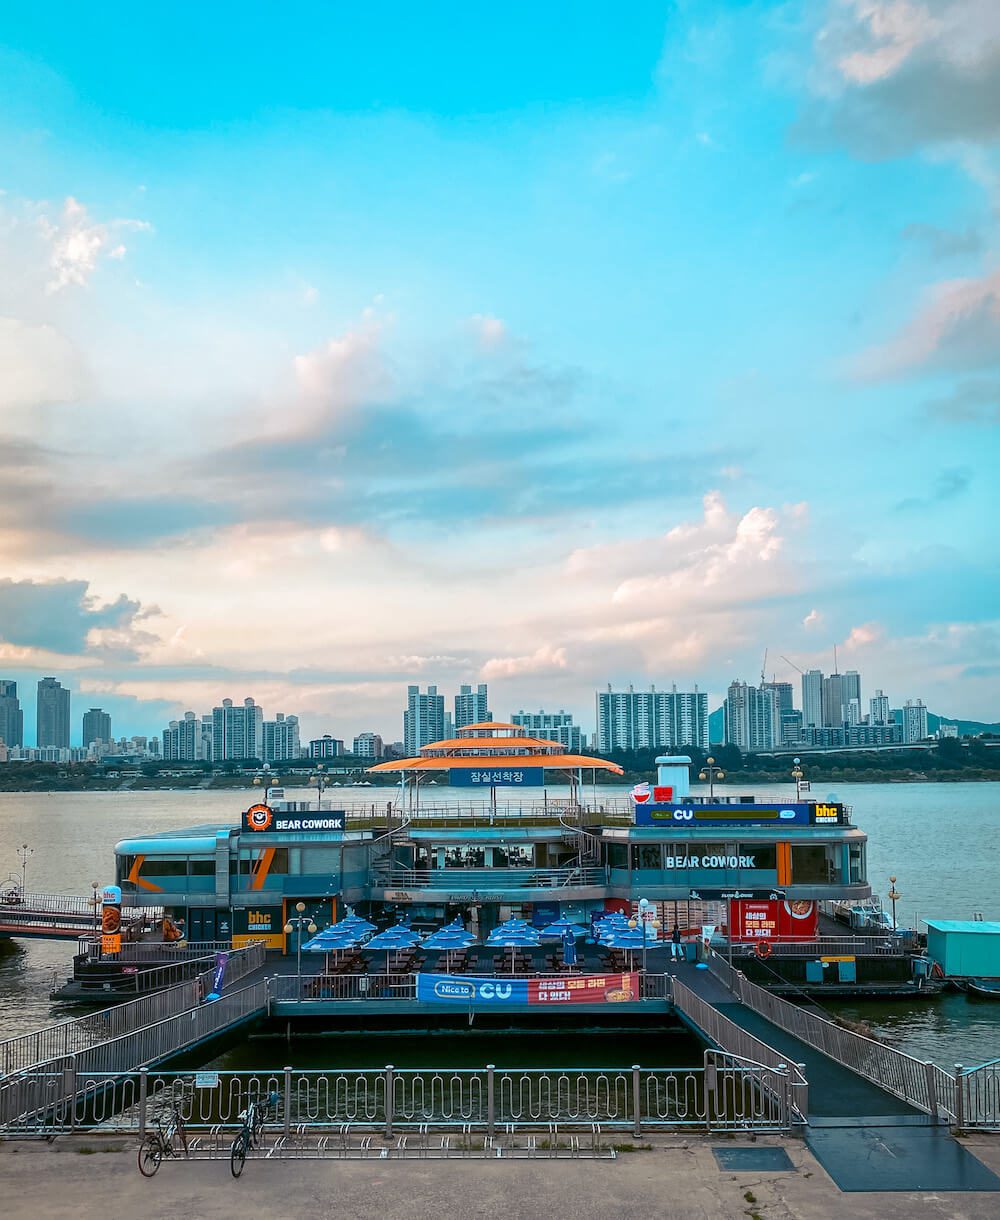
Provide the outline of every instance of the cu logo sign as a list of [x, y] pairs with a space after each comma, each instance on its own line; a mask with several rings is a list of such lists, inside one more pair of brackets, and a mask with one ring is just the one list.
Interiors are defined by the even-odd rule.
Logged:
[[272, 810], [265, 804], [252, 805], [246, 814], [246, 822], [249, 829], [253, 831], [265, 831], [272, 825]]
[[694, 816], [694, 811], [690, 809], [675, 809], [673, 812], [673, 819], [676, 821], [691, 821]]

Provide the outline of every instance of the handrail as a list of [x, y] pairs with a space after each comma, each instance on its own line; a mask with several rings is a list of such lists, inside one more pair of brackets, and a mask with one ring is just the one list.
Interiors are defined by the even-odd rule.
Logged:
[[[198, 993], [207, 994], [213, 981], [214, 969], [208, 969], [190, 979], [161, 991], [153, 992], [87, 1016], [71, 1018], [29, 1033], [13, 1037], [0, 1042], [0, 1077], [63, 1058], [131, 1033], [189, 1009], [198, 1002]], [[230, 954], [226, 969], [227, 983], [231, 985], [264, 965], [265, 949], [262, 942], [255, 942]]]
[[551, 889], [572, 886], [603, 885], [607, 878], [607, 870], [602, 866], [572, 866], [560, 868], [536, 868], [532, 867], [498, 868], [475, 867], [471, 868], [383, 869], [379, 875], [381, 885], [406, 889], [442, 889], [451, 890], [477, 888], [496, 890], [523, 888]]
[[738, 1025], [712, 1005], [694, 992], [678, 978], [673, 978], [672, 995], [674, 1007], [691, 1021], [707, 1037], [723, 1050], [766, 1066], [775, 1071], [787, 1072], [793, 1089], [793, 1104], [804, 1122], [808, 1119], [808, 1084], [802, 1065], [790, 1062], [788, 1058]]
[[802, 1042], [912, 1105], [934, 1116], [941, 1110], [954, 1120], [956, 1116], [955, 1079], [929, 1061], [921, 1061], [894, 1048], [844, 1028], [803, 1009], [753, 983], [738, 971], [733, 971], [732, 989], [739, 1001]]

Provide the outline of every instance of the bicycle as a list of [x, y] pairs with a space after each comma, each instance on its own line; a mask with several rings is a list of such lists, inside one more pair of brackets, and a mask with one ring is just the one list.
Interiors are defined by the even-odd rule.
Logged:
[[[146, 1134], [139, 1147], [137, 1157], [139, 1172], [146, 1177], [152, 1177], [157, 1171], [164, 1158], [179, 1159], [182, 1151], [184, 1157], [188, 1157], [188, 1143], [181, 1106], [181, 1098], [172, 1096], [155, 1117], [155, 1131]], [[175, 1146], [175, 1137], [179, 1137], [181, 1151]]]
[[242, 1125], [231, 1146], [230, 1167], [233, 1178], [238, 1178], [242, 1173], [248, 1153], [262, 1142], [266, 1119], [276, 1112], [280, 1098], [277, 1092], [272, 1091], [263, 1103], [255, 1097], [251, 1098], [245, 1110], [241, 1111], [239, 1115]]

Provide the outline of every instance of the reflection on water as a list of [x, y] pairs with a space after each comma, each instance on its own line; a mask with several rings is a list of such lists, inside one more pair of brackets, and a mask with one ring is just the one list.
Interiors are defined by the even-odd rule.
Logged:
[[[816, 784], [813, 795], [821, 799], [840, 799], [854, 806], [854, 821], [869, 834], [869, 877], [876, 891], [886, 892], [890, 873], [898, 876], [900, 922], [910, 923], [917, 917], [969, 918], [976, 912], [1000, 920], [1000, 853], [984, 849], [1000, 839], [1000, 784]], [[0, 878], [17, 867], [16, 847], [25, 841], [35, 849], [29, 861], [28, 889], [59, 893], [89, 895], [92, 881], [112, 881], [114, 843], [121, 838], [208, 822], [235, 824], [250, 795], [247, 791], [228, 791], [35, 794], [0, 793]], [[865, 1019], [894, 1046], [948, 1066], [1000, 1057], [1000, 1003], [971, 1002], [961, 995], [948, 995], [927, 1003], [859, 1002], [826, 1005]], [[47, 998], [55, 975], [64, 978], [70, 971], [75, 942], [19, 941], [11, 954], [0, 949], [0, 1034], [7, 1037], [77, 1013], [79, 1009], [52, 1005]], [[574, 1062], [595, 1062], [602, 1040], [581, 1033], [565, 1043]], [[394, 794], [365, 789], [341, 791], [345, 802], [383, 801]], [[756, 788], [759, 797], [789, 797], [789, 786]], [[436, 804], [469, 797], [441, 787], [433, 794]], [[614, 1062], [650, 1062], [646, 1055], [630, 1048]], [[423, 1035], [413, 1045], [432, 1048], [431, 1060], [439, 1057], [436, 1040]], [[268, 1063], [275, 1052], [273, 1042], [249, 1043], [248, 1054], [265, 1047]], [[559, 1040], [533, 1034], [529, 1041], [558, 1050]], [[472, 1045], [451, 1037], [447, 1054], [465, 1054], [459, 1047]], [[502, 1062], [496, 1041], [492, 1053], [476, 1062]], [[600, 794], [625, 795], [626, 787], [600, 787]], [[566, 789], [551, 787], [549, 797], [566, 796]], [[523, 799], [540, 799], [542, 792], [526, 791]], [[582, 1038], [586, 1055], [577, 1049]]]
[[970, 1000], [964, 994], [948, 992], [934, 999], [916, 1003], [889, 1001], [822, 1001], [822, 1007], [833, 1014], [867, 1022], [876, 1034], [887, 1043], [922, 1060], [931, 1060], [950, 1070], [957, 1062], [969, 1067], [1000, 1057], [1000, 1002], [987, 1000]]

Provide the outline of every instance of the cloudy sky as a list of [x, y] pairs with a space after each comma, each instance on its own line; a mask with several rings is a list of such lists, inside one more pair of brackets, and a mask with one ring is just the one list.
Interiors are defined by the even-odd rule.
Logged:
[[0, 27], [0, 673], [29, 685], [51, 673], [73, 685], [75, 714], [92, 704], [112, 709], [116, 732], [154, 732], [178, 712], [252, 694], [272, 713], [299, 712], [306, 732], [399, 734], [405, 684], [490, 681], [493, 713], [566, 707], [592, 727], [594, 690], [607, 682], [708, 687], [713, 707], [731, 678], [757, 675], [767, 646], [769, 676], [797, 677], [780, 657], [830, 670], [833, 651], [897, 702], [920, 695], [939, 713], [993, 719], [1000, 715], [997, 496], [1000, 349], [1000, 7], [994, 0], [710, 0], [641, 4], [215, 4], [211, 6], [11, 2]]

